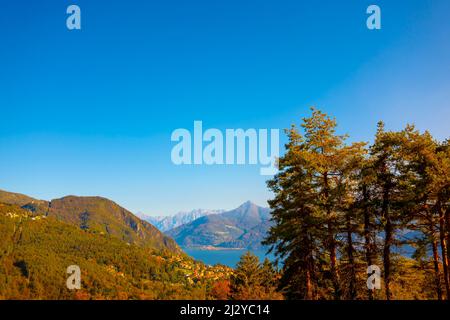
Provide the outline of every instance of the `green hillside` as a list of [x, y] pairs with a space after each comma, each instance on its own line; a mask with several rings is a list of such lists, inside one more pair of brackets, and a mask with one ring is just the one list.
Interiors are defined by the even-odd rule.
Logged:
[[69, 196], [60, 199], [52, 200], [49, 207], [48, 216], [79, 226], [81, 229], [85, 229], [102, 234], [109, 234], [119, 239], [130, 243], [134, 243], [144, 247], [150, 247], [162, 250], [166, 249], [173, 252], [182, 253], [175, 241], [161, 233], [158, 229], [147, 222], [141, 220], [125, 209], [113, 202], [107, 199], [99, 197], [81, 197]]
[[[209, 268], [188, 258], [184, 255], [165, 254], [148, 247], [143, 247], [122, 241], [109, 234], [103, 234], [93, 231], [88, 228], [84, 230], [59, 220], [52, 216], [37, 216], [18, 206], [0, 203], [0, 299], [188, 299], [207, 299], [207, 288], [211, 281], [216, 280], [227, 274], [221, 269]], [[66, 289], [67, 269], [69, 265], [78, 265], [81, 270], [82, 289], [75, 291]], [[208, 273], [210, 278], [196, 275]]]
[[35, 199], [26, 195], [4, 191], [5, 190], [0, 190], [0, 203], [4, 203], [17, 205], [26, 209], [36, 214], [40, 215], [44, 215], [48, 212], [49, 203], [48, 201], [40, 200]]
[[34, 199], [25, 195], [7, 192], [0, 190], [0, 202], [17, 205], [28, 211], [34, 215], [42, 215], [55, 218], [83, 229], [94, 233], [107, 234], [129, 243], [133, 243], [143, 247], [148, 247], [160, 250], [166, 250], [177, 253], [182, 253], [174, 240], [166, 236], [149, 223], [141, 220], [125, 209], [121, 207], [112, 201], [101, 197], [83, 197], [69, 196], [48, 202]]

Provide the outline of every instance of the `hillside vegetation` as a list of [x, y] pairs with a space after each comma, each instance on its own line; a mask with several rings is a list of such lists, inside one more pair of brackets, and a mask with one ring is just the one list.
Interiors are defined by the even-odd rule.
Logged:
[[35, 215], [43, 215], [57, 219], [94, 233], [107, 234], [124, 241], [136, 244], [142, 247], [148, 247], [160, 250], [167, 250], [172, 252], [181, 253], [181, 250], [171, 238], [166, 236], [151, 224], [138, 218], [130, 212], [110, 200], [100, 197], [83, 197], [69, 196], [53, 200], [49, 202], [34, 199], [25, 195], [3, 191], [0, 190], [0, 202], [17, 205]]
[[[109, 234], [102, 234], [88, 229], [84, 230], [59, 220], [55, 217], [35, 215], [16, 205], [0, 203], [0, 299], [207, 299], [212, 285], [215, 281], [229, 277], [231, 270], [225, 267], [208, 267], [185, 256], [162, 251], [125, 242]], [[82, 290], [69, 291], [66, 286], [67, 277], [66, 270], [69, 265], [78, 265], [81, 270]]]

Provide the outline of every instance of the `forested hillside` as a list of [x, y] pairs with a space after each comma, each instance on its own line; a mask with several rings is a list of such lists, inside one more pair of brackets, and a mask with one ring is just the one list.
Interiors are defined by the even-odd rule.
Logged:
[[[231, 270], [225, 267], [208, 267], [183, 255], [177, 255], [124, 242], [111, 235], [81, 229], [50, 216], [35, 215], [15, 205], [4, 204], [0, 203], [0, 299], [204, 299], [211, 298], [210, 291], [215, 282], [229, 277]], [[66, 271], [69, 265], [78, 265], [81, 270], [81, 290], [67, 290], [66, 280], [69, 276]]]
[[127, 210], [108, 199], [100, 197], [83, 197], [69, 196], [53, 200], [49, 202], [34, 199], [25, 195], [3, 191], [0, 190], [0, 202], [18, 205], [35, 215], [43, 215], [56, 218], [61, 221], [77, 226], [82, 229], [101, 234], [108, 234], [121, 240], [141, 246], [181, 253], [180, 249], [172, 239], [166, 236], [149, 223], [140, 219]]

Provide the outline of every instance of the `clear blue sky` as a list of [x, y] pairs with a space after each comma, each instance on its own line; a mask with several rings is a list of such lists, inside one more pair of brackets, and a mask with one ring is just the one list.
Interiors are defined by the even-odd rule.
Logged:
[[[285, 128], [307, 114], [310, 106], [315, 105], [336, 117], [342, 131], [349, 133], [354, 140], [370, 140], [378, 120], [384, 120], [389, 128], [398, 129], [410, 122], [442, 139], [449, 136], [450, 98], [450, 0], [377, 0], [293, 1], [239, 0], [96, 1], [90, 0], [1, 1], [0, 9], [0, 188], [46, 199], [56, 198], [69, 194], [106, 196], [131, 210], [154, 214], [167, 214], [194, 208], [232, 208], [249, 199], [263, 206], [270, 196], [264, 183], [267, 178], [259, 175], [259, 166], [174, 166], [170, 159], [172, 131], [177, 128], [191, 128], [194, 120], [202, 120], [206, 128]], [[66, 9], [69, 4], [78, 4], [82, 11], [82, 31], [70, 31], [65, 27]], [[382, 9], [382, 30], [373, 32], [366, 28], [366, 7], [374, 2]]]

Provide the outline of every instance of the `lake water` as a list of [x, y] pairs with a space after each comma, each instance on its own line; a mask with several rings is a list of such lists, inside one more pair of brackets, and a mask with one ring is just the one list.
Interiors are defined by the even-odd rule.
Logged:
[[[202, 261], [206, 264], [210, 265], [221, 264], [234, 268], [242, 255], [248, 250], [226, 250], [228, 249], [220, 250], [204, 250], [184, 248], [183, 249], [185, 252], [196, 260]], [[266, 250], [250, 250], [254, 254], [260, 259], [261, 263], [266, 257], [273, 261], [274, 257], [272, 254], [266, 256]]]

